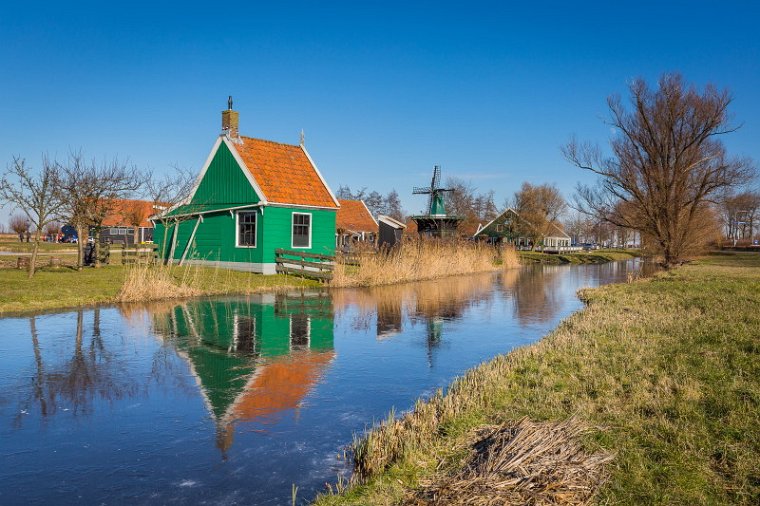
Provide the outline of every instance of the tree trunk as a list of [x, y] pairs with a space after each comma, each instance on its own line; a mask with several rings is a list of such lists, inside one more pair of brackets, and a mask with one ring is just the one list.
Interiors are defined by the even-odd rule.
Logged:
[[83, 269], [84, 261], [84, 241], [86, 241], [86, 237], [84, 235], [84, 227], [80, 225], [76, 225], [77, 235], [77, 250], [78, 255], [77, 262], [77, 270], [81, 271]]
[[134, 247], [137, 248], [139, 241], [139, 226], [135, 226], [133, 235], [134, 237]]
[[34, 244], [32, 252], [32, 255], [29, 266], [28, 277], [30, 280], [33, 276], [35, 271], [36, 261], [38, 254], [40, 235], [39, 226], [35, 232], [35, 237]]
[[100, 264], [99, 255], [100, 245], [99, 243], [101, 227], [99, 226], [94, 226], [93, 245], [93, 266], [96, 268], [100, 268]]

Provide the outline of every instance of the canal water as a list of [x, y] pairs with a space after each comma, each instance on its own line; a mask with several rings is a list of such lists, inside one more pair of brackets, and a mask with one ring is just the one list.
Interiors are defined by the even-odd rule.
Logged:
[[503, 272], [363, 290], [314, 291], [154, 303], [146, 306], [108, 306], [58, 313], [0, 319], [0, 504], [290, 504], [293, 487], [297, 485], [299, 501], [306, 501], [350, 468], [341, 454], [354, 435], [385, 416], [392, 407], [402, 412], [478, 363], [539, 339], [580, 306], [576, 290], [624, 280], [644, 264], [633, 261], [585, 266], [541, 266]]

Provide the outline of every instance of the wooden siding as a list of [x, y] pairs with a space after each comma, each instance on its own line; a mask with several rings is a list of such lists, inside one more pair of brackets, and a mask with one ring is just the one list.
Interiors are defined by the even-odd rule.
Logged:
[[227, 146], [222, 143], [208, 168], [191, 201], [191, 205], [200, 206], [212, 204], [242, 205], [259, 203], [259, 199], [249, 181], [237, 163]]
[[[236, 247], [236, 221], [234, 215], [227, 211], [204, 215], [204, 220], [198, 227], [187, 258], [210, 261], [269, 263], [275, 263], [275, 248], [291, 249], [292, 216], [294, 212], [311, 214], [312, 218], [312, 241], [311, 248], [298, 249], [307, 252], [328, 255], [335, 255], [335, 210], [311, 209], [267, 206], [262, 214], [261, 209], [257, 209], [257, 244], [256, 248]], [[177, 261], [181, 258], [196, 222], [197, 218], [181, 221], [174, 257]], [[173, 228], [171, 225], [165, 249], [167, 258], [171, 247]], [[159, 243], [163, 238], [163, 231], [158, 223], [155, 236]]]
[[293, 249], [291, 241], [292, 235], [292, 216], [293, 212], [311, 214], [312, 218], [311, 243], [311, 248], [297, 248], [301, 251], [325, 255], [335, 255], [335, 229], [336, 210], [267, 206], [263, 222], [265, 248], [263, 258], [263, 263], [275, 263], [275, 249]]

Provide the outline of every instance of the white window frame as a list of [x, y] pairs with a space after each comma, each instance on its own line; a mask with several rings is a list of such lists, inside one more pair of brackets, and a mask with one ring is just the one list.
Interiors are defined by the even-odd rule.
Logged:
[[[235, 213], [235, 248], [256, 248], [258, 241], [258, 222], [259, 220], [257, 211], [240, 210]], [[255, 215], [254, 229], [254, 245], [240, 245], [240, 238], [239, 217], [241, 213], [251, 213]]]
[[[313, 219], [312, 213], [300, 212], [293, 212], [291, 218], [291, 249], [311, 249], [312, 245]], [[294, 246], [294, 236], [295, 216], [297, 215], [304, 215], [309, 216], [309, 223], [308, 246]]]
[[[306, 332], [307, 344], [304, 346], [308, 349], [312, 348], [311, 347], [311, 317], [305, 315], [306, 325]], [[289, 341], [288, 339], [289, 346], [289, 350], [293, 351], [293, 316], [295, 315], [290, 315], [289, 319]]]

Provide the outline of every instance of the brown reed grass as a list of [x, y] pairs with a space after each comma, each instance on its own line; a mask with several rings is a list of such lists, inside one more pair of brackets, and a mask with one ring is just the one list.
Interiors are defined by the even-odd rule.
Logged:
[[359, 249], [356, 254], [357, 265], [348, 265], [338, 262], [334, 271], [331, 286], [338, 287], [365, 286], [375, 286], [421, 280], [433, 279], [449, 276], [491, 271], [501, 268], [510, 268], [519, 266], [519, 259], [514, 249], [509, 247], [499, 248], [483, 243], [464, 241], [420, 240], [402, 242], [398, 247], [388, 250], [375, 251], [370, 249]]
[[203, 292], [194, 286], [198, 273], [197, 269], [181, 269], [179, 278], [175, 276], [175, 270], [168, 266], [135, 265], [127, 269], [124, 282], [117, 297], [118, 302], [144, 302], [164, 299], [188, 297], [198, 295]]

